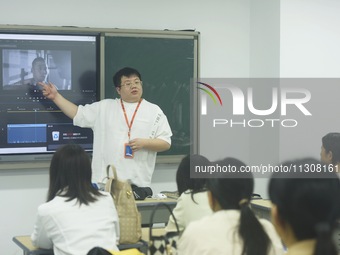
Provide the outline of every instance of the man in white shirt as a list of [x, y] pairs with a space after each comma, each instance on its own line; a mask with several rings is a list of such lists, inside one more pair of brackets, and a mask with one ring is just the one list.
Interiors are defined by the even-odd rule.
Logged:
[[77, 106], [63, 97], [57, 90], [54, 84], [50, 83], [40, 83], [43, 88], [43, 95], [50, 99], [69, 117], [73, 120], [74, 125], [92, 128], [94, 134], [92, 166], [93, 172], [93, 182], [102, 182], [106, 175], [106, 169], [107, 165], [112, 164], [116, 167], [118, 173], [118, 177], [122, 179], [127, 179], [137, 186], [146, 187], [150, 186], [155, 164], [157, 152], [168, 150], [171, 145], [171, 139], [172, 133], [167, 118], [158, 106], [149, 102], [142, 98], [143, 89], [141, 75], [137, 70], [129, 67], [125, 67], [117, 72], [113, 78], [114, 84], [117, 92], [120, 96], [120, 99], [105, 99], [95, 103], [83, 106]]

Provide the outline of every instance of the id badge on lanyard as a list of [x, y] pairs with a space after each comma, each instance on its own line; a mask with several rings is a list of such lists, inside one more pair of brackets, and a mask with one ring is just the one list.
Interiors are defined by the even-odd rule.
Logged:
[[[130, 142], [131, 132], [131, 130], [134, 119], [141, 103], [142, 99], [139, 100], [138, 105], [137, 105], [133, 115], [130, 123], [129, 123], [125, 108], [123, 102], [121, 98], [121, 104], [123, 112], [125, 117], [126, 123], [128, 127], [128, 138]], [[132, 159], [134, 157], [134, 153], [129, 143], [125, 143], [124, 146], [124, 158]]]
[[124, 157], [127, 158], [133, 158], [134, 156], [133, 150], [132, 149], [130, 145], [126, 143], [124, 145], [125, 149], [124, 147]]

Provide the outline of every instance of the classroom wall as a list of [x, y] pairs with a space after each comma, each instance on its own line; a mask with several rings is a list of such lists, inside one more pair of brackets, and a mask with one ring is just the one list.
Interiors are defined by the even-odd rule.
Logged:
[[[107, 28], [172, 30], [195, 29], [201, 33], [200, 58], [200, 73], [202, 77], [228, 76], [247, 77], [249, 73], [249, 0], [234, 1], [230, 0], [212, 1], [202, 1], [198, 2], [193, 0], [179, 1], [180, 0], [168, 1], [151, 0], [145, 1], [131, 0], [125, 1], [103, 0], [99, 1], [93, 0], [67, 0], [51, 1], [33, 0], [29, 1], [17, 0], [6, 1], [0, 0], [4, 2], [0, 9], [0, 24], [62, 26], [97, 27]], [[1, 203], [0, 222], [0, 240], [1, 254], [13, 255], [22, 253], [11, 240], [14, 235], [30, 234], [32, 230], [37, 206], [45, 201], [48, 182], [47, 169], [27, 169], [23, 170], [8, 170], [0, 171], [0, 199]], [[152, 187], [155, 192], [163, 190], [176, 190], [175, 179], [175, 172], [177, 165], [170, 165], [164, 164], [156, 166]]]
[[[313, 87], [313, 92], [312, 97], [317, 98], [322, 98], [322, 106], [326, 108], [323, 113], [325, 118], [317, 122], [312, 122], [309, 130], [301, 130], [297, 139], [291, 139], [290, 132], [282, 133], [280, 139], [281, 150], [283, 151], [281, 161], [301, 156], [311, 156], [319, 158], [321, 143], [321, 137], [330, 132], [340, 132], [340, 119], [337, 111], [340, 107], [338, 85], [332, 87], [328, 86], [330, 78], [340, 78], [340, 35], [339, 31], [340, 23], [340, 17], [338, 14], [340, 10], [340, 2], [336, 0], [328, 0], [324, 1], [318, 0], [285, 0], [281, 2], [280, 51], [280, 76], [286, 78], [312, 78], [325, 79], [319, 83], [324, 85], [317, 88]], [[316, 109], [314, 114], [318, 114]]]
[[[286, 0], [282, 1], [264, 0], [251, 1], [245, 0], [181, 1], [177, 0], [169, 1], [152, 0], [146, 1], [131, 0], [123, 1], [105, 0], [97, 1], [93, 0], [51, 1], [34, 0], [28, 1], [18, 0], [2, 1], [0, 16], [0, 24], [94, 27], [100, 27], [142, 29], [195, 29], [201, 33], [200, 56], [200, 76], [205, 78], [228, 77], [276, 77], [280, 75], [284, 77], [338, 77], [340, 57], [338, 29], [340, 24], [338, 14], [340, 9], [337, 0]], [[48, 183], [47, 169], [27, 169], [23, 170], [0, 170], [0, 200], [1, 204], [0, 221], [0, 245], [2, 254], [13, 255], [22, 253], [11, 240], [14, 235], [31, 234], [37, 206], [45, 200]], [[152, 187], [155, 192], [176, 189], [174, 181], [176, 165], [163, 164], [156, 166]], [[318, 157], [319, 137], [306, 138], [310, 143], [309, 154]], [[267, 180], [256, 180], [255, 191], [266, 197], [266, 188]], [[282, 148], [285, 157], [300, 155], [300, 148], [291, 148], [287, 145]], [[282, 143], [288, 137], [282, 137]]]

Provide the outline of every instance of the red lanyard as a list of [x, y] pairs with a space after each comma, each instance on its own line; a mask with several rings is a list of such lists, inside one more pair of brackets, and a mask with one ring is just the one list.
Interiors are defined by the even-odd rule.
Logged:
[[140, 105], [142, 101], [142, 98], [141, 98], [138, 103], [138, 105], [137, 105], [133, 115], [130, 123], [129, 123], [125, 108], [123, 102], [121, 98], [120, 102], [121, 100], [121, 106], [125, 117], [126, 123], [129, 129], [128, 134], [129, 142], [130, 140], [131, 129], [134, 121], [134, 119], [135, 117]]

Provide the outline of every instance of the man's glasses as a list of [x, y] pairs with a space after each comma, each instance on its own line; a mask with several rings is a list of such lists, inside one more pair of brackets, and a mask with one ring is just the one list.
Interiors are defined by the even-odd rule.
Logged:
[[142, 81], [138, 80], [137, 81], [131, 82], [127, 82], [121, 85], [121, 87], [125, 87], [130, 88], [133, 86], [137, 87], [142, 86]]

